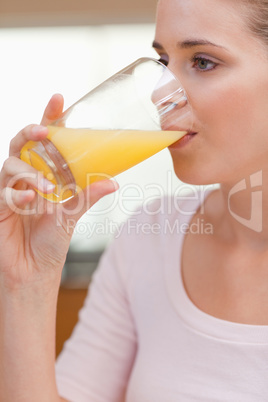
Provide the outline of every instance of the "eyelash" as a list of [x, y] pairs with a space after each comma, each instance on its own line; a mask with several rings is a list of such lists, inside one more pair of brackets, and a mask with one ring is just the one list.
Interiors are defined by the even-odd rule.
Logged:
[[168, 65], [168, 60], [165, 60], [165, 59], [161, 57], [157, 60], [166, 66]]
[[[209, 59], [206, 58], [201, 56], [195, 56], [192, 58], [193, 66], [193, 67], [197, 69], [200, 72], [206, 72], [214, 70], [218, 65], [218, 64]], [[197, 63], [201, 61], [205, 62], [210, 63], [213, 65], [212, 68], [205, 69], [199, 68], [198, 67]]]
[[[194, 56], [191, 61], [193, 64], [193, 68], [195, 68], [200, 72], [206, 72], [214, 70], [218, 65], [218, 64], [209, 59], [206, 58], [201, 56]], [[214, 64], [213, 65], [212, 68], [206, 69], [198, 68], [197, 64], [199, 61], [203, 61]], [[157, 60], [166, 66], [168, 65], [168, 60], [165, 59], [161, 57]]]

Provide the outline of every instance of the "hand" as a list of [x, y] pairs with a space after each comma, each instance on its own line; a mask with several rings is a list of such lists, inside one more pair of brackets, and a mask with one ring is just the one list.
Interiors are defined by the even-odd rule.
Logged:
[[[115, 182], [106, 180], [101, 182], [94, 183], [82, 193], [84, 204], [80, 208], [76, 208], [78, 196], [63, 204], [53, 204], [40, 197], [33, 188], [37, 188], [40, 192], [48, 193], [53, 191], [49, 182], [44, 178], [40, 180], [40, 175], [35, 169], [19, 159], [21, 149], [28, 140], [36, 141], [45, 139], [49, 131], [45, 126], [60, 116], [63, 109], [63, 99], [61, 95], [54, 95], [46, 107], [40, 127], [36, 125], [30, 125], [25, 128], [11, 141], [9, 157], [5, 162], [0, 174], [0, 284], [10, 290], [19, 289], [31, 286], [40, 286], [41, 290], [46, 290], [46, 283], [57, 282], [59, 281], [71, 238], [73, 229], [68, 226], [68, 221], [76, 222], [86, 211], [91, 206], [103, 196], [113, 192], [117, 189]], [[16, 181], [16, 177], [20, 177], [20, 181]], [[21, 177], [24, 172], [26, 177]]]

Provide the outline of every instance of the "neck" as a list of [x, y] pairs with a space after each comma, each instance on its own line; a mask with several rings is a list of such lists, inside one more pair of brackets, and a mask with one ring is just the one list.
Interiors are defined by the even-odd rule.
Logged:
[[268, 172], [260, 171], [249, 177], [239, 181], [235, 184], [230, 185], [226, 184], [221, 185], [220, 189], [218, 201], [222, 213], [219, 226], [229, 238], [242, 244], [252, 247], [260, 248], [268, 246]]

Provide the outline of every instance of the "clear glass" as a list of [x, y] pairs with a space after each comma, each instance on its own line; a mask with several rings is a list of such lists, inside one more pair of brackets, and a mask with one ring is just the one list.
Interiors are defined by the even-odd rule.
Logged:
[[49, 130], [48, 136], [43, 142], [29, 142], [21, 149], [21, 159], [43, 173], [43, 175], [55, 185], [55, 191], [51, 194], [40, 194], [51, 202], [64, 202], [71, 198], [90, 184], [95, 181], [113, 177], [139, 163], [180, 139], [192, 128], [192, 112], [184, 90], [178, 80], [165, 65], [152, 58], [141, 58], [111, 77], [86, 95], [65, 111], [60, 118], [48, 126]]

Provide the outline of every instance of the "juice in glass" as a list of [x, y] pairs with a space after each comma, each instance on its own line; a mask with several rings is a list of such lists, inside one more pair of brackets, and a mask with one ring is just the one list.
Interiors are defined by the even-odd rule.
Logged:
[[[38, 152], [37, 143], [29, 141], [21, 150], [21, 159], [31, 165], [36, 169], [42, 172], [45, 177], [57, 186], [53, 194], [40, 194], [47, 199], [54, 202], [62, 202], [68, 199], [91, 183], [100, 180], [113, 177], [139, 163], [160, 151], [178, 140], [184, 136], [186, 132], [178, 131], [163, 131], [159, 130], [153, 131], [127, 130], [94, 130], [81, 128], [77, 129], [55, 126], [49, 126], [49, 133], [47, 139], [42, 142], [48, 152], [52, 149], [54, 157], [54, 162], [57, 168], [57, 163], [65, 168], [64, 172], [66, 185], [63, 187], [58, 185], [58, 180], [55, 176], [53, 167], [46, 162]], [[74, 186], [69, 190], [70, 182]]]

